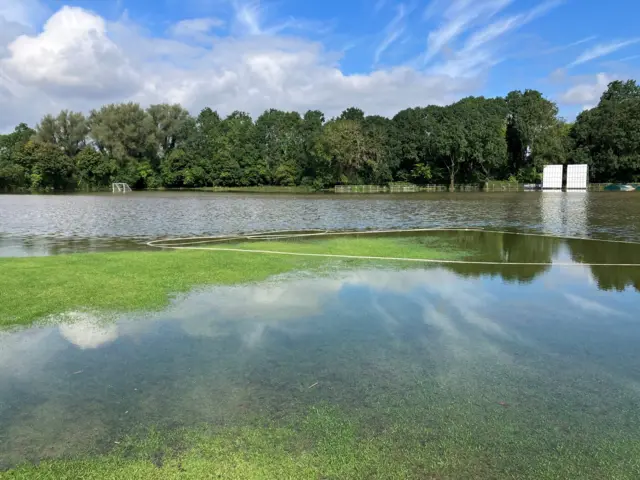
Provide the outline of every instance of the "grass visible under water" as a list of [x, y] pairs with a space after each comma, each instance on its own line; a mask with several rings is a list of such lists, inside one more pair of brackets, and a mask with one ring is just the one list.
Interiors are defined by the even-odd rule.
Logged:
[[[168, 303], [170, 294], [185, 292], [197, 286], [208, 285], [235, 284], [263, 280], [271, 276], [289, 272], [317, 268], [328, 263], [327, 259], [226, 252], [186, 250], [176, 251], [133, 252], [76, 254], [47, 257], [13, 258], [0, 258], [0, 327], [27, 325], [46, 316], [81, 309], [121, 312], [162, 308]], [[377, 238], [335, 238], [319, 242], [266, 242], [226, 245], [236, 248], [258, 248], [267, 250], [359, 255], [428, 258], [460, 258], [465, 254], [445, 244], [412, 242], [405, 239]]]
[[383, 420], [378, 424], [368, 425], [328, 405], [313, 406], [305, 416], [282, 426], [270, 423], [240, 427], [187, 429], [161, 432], [154, 430], [143, 436], [121, 439], [110, 454], [73, 459], [47, 460], [35, 465], [26, 464], [0, 474], [0, 478], [19, 480], [100, 479], [198, 479], [211, 478], [234, 479], [287, 479], [296, 480], [311, 479], [399, 479], [433, 480], [456, 479], [528, 479], [532, 480], [579, 479], [635, 480], [640, 472], [640, 442], [627, 436], [598, 438], [586, 443], [584, 438], [576, 444], [558, 442], [558, 435], [543, 423], [538, 430], [517, 431], [526, 424], [513, 419], [519, 414], [497, 405], [490, 406], [483, 419], [471, 416], [468, 404], [455, 403], [447, 411], [441, 404], [419, 412], [406, 409], [377, 412]]
[[[411, 479], [429, 480], [478, 479], [584, 479], [633, 480], [640, 478], [637, 391], [621, 387], [628, 379], [602, 373], [602, 344], [595, 359], [554, 348], [548, 350], [539, 342], [522, 342], [488, 334], [477, 325], [477, 315], [458, 325], [457, 334], [443, 333], [410, 309], [423, 303], [385, 303], [388, 314], [396, 313], [395, 325], [358, 307], [355, 319], [323, 317], [324, 329], [294, 343], [282, 332], [273, 334], [288, 341], [265, 344], [238, 360], [236, 348], [218, 357], [205, 357], [193, 350], [181, 364], [179, 350], [161, 350], [167, 362], [158, 366], [161, 381], [150, 381], [158, 391], [172, 384], [185, 365], [198, 370], [187, 374], [199, 388], [181, 390], [175, 409], [187, 409], [200, 401], [207, 406], [228, 402], [219, 417], [194, 414], [199, 427], [172, 428], [170, 412], [165, 426], [125, 436], [106, 428], [98, 435], [106, 447], [72, 454], [68, 459], [37, 448], [38, 463], [20, 465], [0, 473], [0, 479], [24, 480], [93, 479]], [[323, 267], [326, 259], [207, 251], [161, 252], [77, 255], [0, 261], [0, 302], [2, 316], [16, 312], [36, 318], [49, 309], [60, 311], [77, 308], [137, 309], [164, 306], [170, 293], [209, 283], [234, 283], [265, 278], [276, 273]], [[465, 253], [446, 246], [417, 240], [363, 237], [355, 240], [338, 238], [313, 244], [270, 242], [246, 244], [244, 248], [303, 250], [378, 256], [420, 256], [458, 258]], [[29, 424], [30, 431], [41, 435], [50, 410], [15, 422]], [[149, 384], [138, 402], [162, 402], [163, 397]], [[212, 389], [203, 384], [216, 370], [220, 378], [237, 380]], [[203, 343], [200, 349], [214, 351], [234, 337], [215, 337], [219, 343]], [[82, 442], [90, 443], [83, 434], [103, 421], [99, 419], [76, 428]], [[17, 429], [7, 431], [18, 438], [13, 447], [20, 453], [28, 450]], [[27, 289], [20, 301], [4, 293]], [[247, 390], [241, 395], [230, 395], [232, 386]], [[81, 408], [74, 406], [74, 413], [82, 422]], [[68, 439], [61, 431], [59, 443]], [[241, 361], [242, 368], [230, 368]]]
[[316, 239], [312, 240], [263, 241], [210, 245], [214, 247], [265, 250], [276, 252], [287, 252], [355, 256], [389, 257], [400, 258], [433, 259], [441, 260], [460, 259], [467, 253], [434, 237], [379, 237], [368, 235], [342, 237], [338, 236], [320, 240]]

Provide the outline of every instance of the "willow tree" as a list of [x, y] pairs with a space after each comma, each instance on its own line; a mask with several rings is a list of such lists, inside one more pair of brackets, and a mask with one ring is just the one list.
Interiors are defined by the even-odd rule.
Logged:
[[35, 139], [40, 142], [57, 146], [66, 154], [70, 157], [74, 156], [86, 146], [89, 130], [89, 126], [86, 118], [82, 113], [63, 110], [55, 117], [51, 115], [45, 115], [36, 127]]

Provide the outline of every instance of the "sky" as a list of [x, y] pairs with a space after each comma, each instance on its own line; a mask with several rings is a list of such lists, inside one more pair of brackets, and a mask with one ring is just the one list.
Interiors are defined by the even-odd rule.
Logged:
[[34, 126], [44, 115], [66, 109], [87, 112], [106, 103], [133, 101], [146, 106], [157, 103], [180, 103], [195, 114], [207, 106], [225, 115], [239, 109], [256, 117], [268, 108], [301, 111], [320, 109], [328, 119], [350, 106], [361, 107], [366, 113], [390, 116], [405, 108], [431, 104], [446, 105], [469, 95], [502, 96], [513, 90], [537, 89], [559, 105], [561, 115], [571, 121], [583, 109], [594, 107], [609, 81], [640, 77], [640, 36], [635, 24], [640, 15], [640, 2], [634, 0], [360, 0], [0, 0], [0, 132], [12, 130], [20, 121]]

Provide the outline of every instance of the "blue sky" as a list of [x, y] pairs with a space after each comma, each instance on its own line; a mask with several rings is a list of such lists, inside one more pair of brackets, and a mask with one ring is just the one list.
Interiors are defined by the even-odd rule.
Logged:
[[[501, 96], [514, 89], [536, 88], [558, 103], [562, 114], [570, 119], [583, 109], [594, 105], [610, 80], [636, 77], [640, 57], [640, 37], [634, 24], [640, 15], [640, 2], [617, 0], [602, 2], [587, 0], [326, 0], [321, 2], [285, 0], [0, 0], [0, 108], [1, 129], [18, 119], [32, 122], [47, 109], [68, 108], [87, 110], [107, 101], [180, 102], [194, 111], [208, 105], [226, 114], [237, 108], [255, 114], [269, 107], [300, 110], [319, 108], [331, 115], [350, 105], [362, 106], [367, 112], [391, 115], [402, 108], [431, 103], [445, 104], [467, 95]], [[38, 98], [40, 107], [24, 108], [24, 100]]]

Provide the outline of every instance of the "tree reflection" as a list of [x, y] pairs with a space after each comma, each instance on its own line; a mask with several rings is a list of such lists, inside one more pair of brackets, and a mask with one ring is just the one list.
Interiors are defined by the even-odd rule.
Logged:
[[[573, 261], [581, 263], [594, 264], [640, 264], [640, 245], [629, 243], [620, 243], [602, 242], [587, 240], [571, 240], [567, 242], [571, 251]], [[640, 267], [621, 267], [592, 265], [590, 268], [600, 290], [614, 290], [621, 291], [630, 286], [640, 292]]]
[[522, 235], [507, 233], [501, 233], [477, 231], [452, 231], [438, 233], [442, 239], [455, 245], [462, 250], [473, 252], [469, 259], [475, 261], [498, 262], [505, 263], [505, 265], [459, 264], [449, 264], [445, 267], [460, 275], [468, 277], [491, 276], [499, 276], [504, 280], [508, 282], [528, 283], [541, 274], [549, 270], [550, 266], [546, 265], [508, 265], [512, 263], [551, 263], [561, 243], [559, 239], [551, 237]]
[[[545, 236], [527, 235], [473, 231], [442, 232], [442, 239], [449, 241], [464, 250], [475, 252], [469, 259], [474, 261], [503, 262], [506, 265], [449, 264], [445, 267], [460, 275], [468, 277], [497, 276], [508, 282], [529, 283], [552, 267], [545, 265], [508, 265], [512, 263], [552, 263], [562, 245], [567, 245], [573, 262], [589, 264], [640, 264], [640, 245], [629, 243], [600, 242], [596, 240], [569, 240]], [[591, 265], [590, 269], [600, 289], [621, 291], [628, 287], [633, 287], [640, 292], [640, 267], [624, 267]]]

